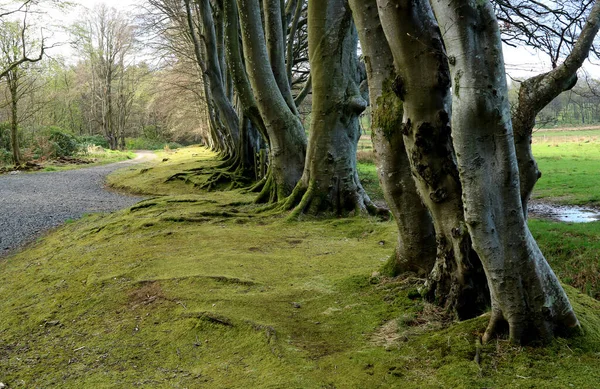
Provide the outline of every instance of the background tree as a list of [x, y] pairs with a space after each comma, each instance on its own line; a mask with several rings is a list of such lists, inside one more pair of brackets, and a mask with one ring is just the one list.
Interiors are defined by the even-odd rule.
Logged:
[[111, 149], [117, 149], [119, 145], [119, 120], [116, 106], [118, 98], [118, 88], [120, 80], [124, 75], [125, 59], [132, 49], [134, 41], [132, 28], [125, 16], [118, 13], [115, 9], [109, 8], [105, 5], [101, 5], [93, 10], [89, 18], [76, 25], [74, 31], [76, 38], [76, 47], [83, 53], [90, 66], [92, 78], [91, 83], [91, 111], [94, 116], [93, 120], [101, 129], [109, 144]]
[[33, 58], [28, 57], [27, 50], [31, 50], [35, 45], [29, 34], [26, 16], [22, 22], [13, 22], [0, 19], [0, 49], [2, 53], [2, 58], [0, 62], [3, 69], [0, 74], [0, 78], [6, 79], [10, 96], [10, 103], [11, 145], [13, 161], [15, 165], [21, 165], [21, 158], [19, 142], [18, 126], [19, 122], [18, 107], [19, 100], [21, 96], [22, 77], [26, 70], [26, 65], [32, 63], [40, 61], [44, 54], [44, 44], [42, 40], [39, 55]]

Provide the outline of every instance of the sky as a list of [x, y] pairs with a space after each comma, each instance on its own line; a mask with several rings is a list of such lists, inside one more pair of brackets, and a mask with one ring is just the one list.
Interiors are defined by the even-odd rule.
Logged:
[[[519, 79], [523, 79], [547, 71], [551, 69], [549, 61], [544, 55], [539, 55], [528, 48], [515, 48], [504, 45], [504, 51], [506, 68], [510, 78]], [[85, 15], [85, 8], [91, 9], [102, 3], [123, 11], [135, 11], [136, 7], [143, 3], [145, 0], [70, 0], [70, 2], [79, 5], [68, 12], [62, 12], [55, 10], [51, 11], [47, 18], [52, 19], [53, 23], [65, 27]], [[61, 55], [67, 57], [71, 57], [75, 54], [67, 43], [50, 51], [50, 55]], [[600, 66], [591, 65], [588, 61], [584, 66], [587, 72], [593, 77], [600, 78]], [[66, 42], [68, 38], [65, 33], [58, 32], [54, 32], [52, 39], [57, 42]]]

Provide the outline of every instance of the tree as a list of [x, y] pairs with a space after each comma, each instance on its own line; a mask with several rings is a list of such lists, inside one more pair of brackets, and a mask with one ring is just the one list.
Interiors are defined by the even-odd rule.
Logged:
[[13, 159], [13, 163], [17, 166], [21, 164], [21, 157], [19, 143], [18, 126], [19, 122], [18, 109], [18, 105], [21, 94], [20, 88], [22, 83], [22, 76], [25, 70], [25, 65], [31, 63], [37, 62], [41, 60], [44, 54], [44, 44], [42, 40], [38, 57], [30, 58], [27, 53], [28, 47], [35, 46], [32, 40], [29, 36], [26, 18], [21, 22], [11, 22], [0, 19], [0, 49], [2, 56], [1, 66], [3, 70], [0, 73], [0, 78], [6, 78], [10, 95], [10, 103], [11, 145]]
[[[429, 274], [426, 294], [430, 300], [444, 306], [460, 318], [469, 318], [481, 313], [489, 304], [489, 295], [480, 260], [472, 248], [470, 235], [465, 226], [461, 184], [455, 158], [450, 129], [450, 75], [438, 26], [427, 2], [412, 4], [406, 1], [378, 1], [381, 23], [396, 66], [394, 78], [387, 80], [392, 92], [403, 101], [403, 119], [398, 128], [386, 131], [400, 131], [404, 137], [404, 146], [419, 195], [431, 214], [436, 236], [436, 261]], [[423, 52], [422, 46], [431, 48]], [[382, 111], [375, 114], [386, 115]]]
[[[527, 204], [534, 186], [541, 175], [531, 149], [531, 138], [536, 116], [542, 109], [561, 93], [574, 87], [577, 81], [577, 72], [593, 49], [593, 42], [600, 28], [600, 1], [589, 2], [585, 4], [581, 3], [575, 11], [568, 10], [551, 12], [545, 5], [534, 5], [534, 11], [541, 6], [545, 14], [558, 18], [556, 14], [567, 17], [567, 23], [559, 24], [563, 28], [558, 32], [546, 33], [546, 39], [540, 41], [547, 42], [545, 50], [552, 60], [553, 70], [530, 78], [521, 83], [519, 94], [518, 103], [513, 116], [515, 143], [519, 167], [521, 194], [525, 216], [527, 215]], [[583, 26], [579, 26], [585, 12], [593, 2], [592, 6]], [[562, 63], [558, 63], [564, 53], [565, 47], [571, 49]], [[527, 36], [537, 37], [524, 27]], [[578, 2], [573, 2], [572, 6], [576, 6]], [[508, 11], [504, 12], [509, 15]]]
[[388, 273], [395, 275], [413, 271], [422, 277], [429, 275], [435, 262], [436, 246], [434, 229], [430, 216], [417, 191], [406, 153], [401, 129], [403, 110], [402, 102], [392, 89], [395, 72], [392, 53], [388, 45], [379, 43], [386, 41], [379, 17], [376, 0], [349, 0], [360, 41], [367, 72], [370, 104], [373, 120], [371, 129], [379, 179], [385, 199], [398, 226], [398, 243], [393, 256], [388, 265]]
[[101, 5], [93, 10], [93, 15], [83, 22], [77, 25], [74, 32], [77, 38], [76, 44], [84, 54], [91, 68], [92, 78], [92, 102], [91, 106], [95, 122], [101, 129], [109, 144], [111, 149], [117, 149], [119, 145], [119, 128], [116, 107], [118, 96], [116, 96], [116, 84], [123, 73], [121, 66], [125, 65], [124, 59], [133, 48], [133, 30], [126, 18], [115, 10]]
[[[563, 290], [528, 230], [520, 199], [520, 188], [498, 23], [489, 2], [461, 0], [377, 0], [378, 15], [390, 51], [378, 49], [382, 40], [377, 40], [375, 16], [371, 17], [368, 35], [365, 30], [361, 36], [365, 53], [378, 57], [393, 56], [396, 73], [371, 64], [375, 58], [367, 57], [369, 80], [376, 80], [387, 74], [374, 110], [376, 127], [383, 127], [383, 134], [403, 133], [405, 147], [419, 194], [429, 210], [436, 230], [437, 259], [428, 278], [429, 291], [427, 297], [453, 311], [460, 317], [470, 317], [484, 309], [487, 301], [491, 301], [492, 315], [483, 341], [493, 337], [502, 321], [508, 324], [510, 341], [518, 343], [526, 339], [548, 339], [558, 331], [575, 326], [578, 322]], [[401, 122], [385, 115], [384, 104], [404, 112]], [[358, 26], [367, 19], [366, 12], [359, 16], [358, 4], [353, 3]], [[391, 94], [403, 101], [401, 109]], [[389, 152], [404, 152], [396, 149]]]
[[489, 340], [495, 333], [500, 322], [508, 322], [510, 341], [519, 342], [532, 335], [544, 339], [552, 337], [557, 329], [576, 326], [578, 322], [563, 289], [536, 244], [528, 229], [522, 210], [517, 162], [514, 145], [499, 27], [492, 7], [489, 2], [472, 3], [466, 0], [441, 0], [431, 2], [438, 19], [450, 62], [453, 81], [452, 118], [453, 136], [465, 204], [465, 220], [476, 250], [483, 264], [490, 288], [492, 304], [492, 316], [483, 341]]
[[[269, 61], [269, 50], [265, 38], [265, 30], [279, 28], [275, 26], [262, 27], [260, 7], [258, 0], [237, 0], [240, 19], [241, 34], [244, 55], [246, 59], [246, 69], [259, 112], [264, 122], [269, 142], [269, 167], [267, 177], [263, 180], [257, 201], [262, 202], [268, 201], [275, 202], [283, 200], [289, 196], [300, 178], [303, 170], [306, 150], [306, 138], [303, 127], [296, 113], [291, 109], [282, 93]], [[272, 0], [265, 0], [263, 6], [267, 8], [274, 7], [280, 10], [277, 6], [280, 2]], [[270, 23], [281, 23], [282, 17], [269, 19]], [[277, 44], [271, 39], [270, 45]]]
[[360, 133], [358, 117], [368, 105], [360, 91], [360, 77], [357, 59], [357, 33], [352, 21], [352, 16], [346, 0], [330, 0], [319, 2], [308, 1], [308, 29], [309, 55], [313, 95], [309, 143], [303, 176], [287, 202], [287, 207], [295, 206], [294, 215], [305, 213], [311, 214], [330, 213], [341, 215], [352, 213], [377, 213], [378, 209], [371, 201], [360, 183], [356, 166], [356, 149]]

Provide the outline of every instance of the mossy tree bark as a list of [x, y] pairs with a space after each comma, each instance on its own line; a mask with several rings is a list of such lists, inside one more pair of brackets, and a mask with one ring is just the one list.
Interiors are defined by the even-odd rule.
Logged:
[[402, 132], [402, 121], [403, 111], [402, 102], [391, 89], [395, 73], [392, 54], [388, 45], [381, 43], [386, 41], [377, 10], [376, 0], [349, 0], [361, 44], [362, 52], [367, 71], [372, 121], [371, 129], [379, 179], [385, 199], [393, 215], [398, 227], [398, 243], [395, 254], [387, 265], [393, 276], [406, 272], [414, 272], [423, 277], [430, 273], [435, 262], [436, 245], [434, 228], [429, 213], [417, 192], [404, 144]]
[[452, 115], [453, 139], [463, 191], [465, 222], [475, 250], [482, 261], [490, 289], [492, 305], [492, 315], [483, 340], [487, 341], [493, 337], [500, 322], [507, 322], [509, 329], [509, 339], [515, 343], [536, 339], [546, 340], [552, 337], [557, 330], [578, 325], [578, 321], [563, 289], [540, 251], [527, 226], [521, 205], [519, 174], [513, 136], [499, 27], [491, 5], [488, 1], [452, 0], [433, 0], [432, 5], [441, 28], [449, 60], [453, 82]]
[[392, 0], [378, 0], [379, 12], [383, 28], [396, 65], [397, 76], [389, 82], [393, 91], [404, 103], [403, 127], [404, 143], [418, 192], [431, 214], [436, 234], [437, 249], [436, 262], [427, 282], [427, 297], [455, 313], [460, 318], [469, 318], [481, 313], [489, 306], [489, 294], [485, 277], [479, 258], [471, 246], [471, 240], [464, 221], [464, 211], [461, 197], [462, 193], [452, 142], [450, 124], [450, 75], [438, 26], [428, 1]]
[[357, 145], [360, 134], [358, 116], [366, 107], [366, 102], [360, 93], [358, 67], [356, 51], [357, 43], [357, 34], [352, 21], [352, 16], [346, 0], [328, 0], [326, 1], [309, 1], [308, 7], [309, 51], [313, 92], [310, 136], [304, 173], [294, 192], [286, 202], [286, 208], [294, 208], [292, 216], [303, 214], [330, 214], [343, 215], [351, 213], [374, 213], [379, 210], [371, 201], [361, 185], [356, 168], [356, 157]]
[[265, 34], [261, 20], [260, 4], [258, 0], [237, 0], [240, 20], [243, 49], [246, 60], [246, 69], [259, 112], [264, 122], [268, 137], [270, 150], [268, 175], [261, 192], [257, 198], [257, 202], [274, 202], [282, 200], [291, 194], [302, 173], [306, 150], [306, 138], [303, 127], [299, 119], [290, 108], [281, 92], [270, 63], [265, 38]]
[[523, 82], [520, 87], [517, 106], [512, 116], [513, 121], [515, 144], [520, 176], [520, 190], [524, 213], [527, 218], [527, 205], [533, 189], [541, 175], [531, 149], [532, 136], [536, 115], [548, 104], [563, 91], [569, 90], [577, 83], [577, 72], [588, 56], [594, 40], [600, 28], [600, 2], [596, 1], [572, 50], [563, 63], [550, 71], [530, 78]]

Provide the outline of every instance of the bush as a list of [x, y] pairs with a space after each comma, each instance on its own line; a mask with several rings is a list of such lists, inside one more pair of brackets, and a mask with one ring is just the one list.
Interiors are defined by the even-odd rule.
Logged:
[[48, 134], [48, 140], [53, 144], [54, 148], [54, 156], [58, 157], [62, 157], [71, 156], [75, 154], [79, 151], [80, 147], [79, 141], [75, 135], [67, 131], [55, 126], [50, 126], [46, 130]]
[[167, 144], [170, 149], [181, 147], [179, 144], [173, 142], [169, 143], [163, 139], [149, 139], [141, 137], [139, 138], [126, 138], [126, 150], [159, 150], [164, 149]]
[[0, 148], [0, 165], [7, 165], [12, 164], [12, 153], [9, 151], [3, 148]]
[[86, 149], [90, 146], [99, 146], [106, 149], [110, 148], [108, 141], [106, 140], [104, 136], [100, 135], [84, 135], [79, 137], [79, 143], [82, 149]]

